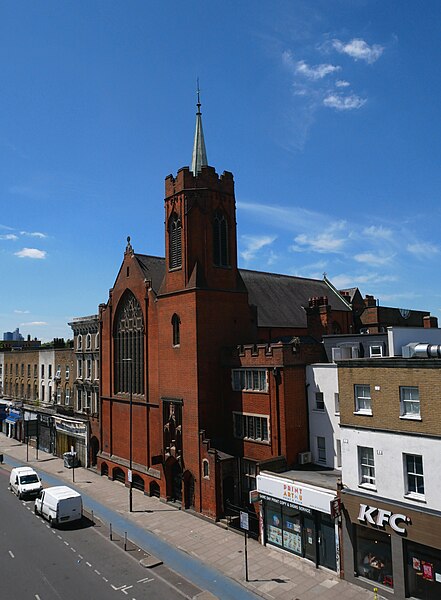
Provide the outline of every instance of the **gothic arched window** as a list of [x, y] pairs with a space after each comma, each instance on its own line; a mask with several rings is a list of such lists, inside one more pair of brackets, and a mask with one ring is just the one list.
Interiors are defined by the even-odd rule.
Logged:
[[170, 217], [168, 226], [169, 242], [169, 268], [172, 269], [182, 267], [182, 243], [181, 239], [182, 231], [182, 225], [179, 217], [175, 212]]
[[123, 393], [144, 394], [144, 355], [143, 351], [144, 333], [143, 317], [141, 307], [133, 294], [127, 291], [121, 300], [117, 310], [114, 329], [114, 381], [115, 393]]
[[172, 334], [173, 346], [179, 346], [180, 344], [180, 320], [179, 316], [175, 313], [176, 314], [173, 314], [171, 322], [172, 322]]
[[229, 265], [228, 246], [228, 224], [224, 214], [219, 211], [214, 214], [213, 229], [213, 257], [215, 266], [219, 266], [224, 267]]

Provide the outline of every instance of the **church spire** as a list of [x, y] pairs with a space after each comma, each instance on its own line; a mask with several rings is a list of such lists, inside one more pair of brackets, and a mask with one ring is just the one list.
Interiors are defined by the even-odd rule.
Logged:
[[199, 80], [197, 80], [197, 103], [196, 124], [194, 142], [192, 159], [191, 170], [195, 176], [200, 173], [202, 166], [208, 166], [205, 144], [202, 125], [202, 121], [200, 107], [201, 107], [200, 98]]

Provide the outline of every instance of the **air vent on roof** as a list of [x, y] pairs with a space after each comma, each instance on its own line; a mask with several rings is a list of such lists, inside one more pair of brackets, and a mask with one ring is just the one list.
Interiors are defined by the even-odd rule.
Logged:
[[403, 358], [441, 358], [441, 345], [436, 345], [424, 343], [411, 343], [402, 347], [402, 354]]

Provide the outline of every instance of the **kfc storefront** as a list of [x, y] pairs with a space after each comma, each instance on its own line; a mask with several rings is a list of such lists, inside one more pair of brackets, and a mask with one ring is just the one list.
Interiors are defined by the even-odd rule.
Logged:
[[257, 488], [261, 502], [260, 513], [260, 538], [263, 544], [267, 544], [310, 560], [317, 566], [322, 566], [338, 572], [340, 568], [339, 561], [339, 535], [337, 518], [339, 513], [339, 501], [335, 491], [310, 485], [288, 478], [284, 475], [261, 472], [257, 477]]
[[397, 599], [412, 598], [420, 600], [439, 600], [441, 596], [441, 514], [401, 503], [392, 504], [343, 489], [341, 493], [343, 525], [344, 569], [345, 579], [369, 589], [376, 585], [383, 596]]

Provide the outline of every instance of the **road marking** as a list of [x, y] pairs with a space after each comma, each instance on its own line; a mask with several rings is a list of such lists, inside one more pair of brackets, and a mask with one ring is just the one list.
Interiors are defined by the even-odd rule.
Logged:
[[36, 600], [41, 600], [39, 595], [37, 593], [35, 596]]
[[128, 591], [126, 590], [133, 588], [133, 585], [129, 586], [123, 586], [125, 587], [120, 590], [126, 595], [128, 594]]
[[89, 567], [92, 567], [91, 563], [90, 563], [86, 561], [86, 565]]
[[106, 582], [108, 582], [108, 579], [107, 578], [103, 576], [102, 579]]
[[147, 577], [137, 581], [137, 583], [148, 583], [154, 580], [153, 578], [149, 578]]
[[70, 547], [71, 551], [74, 551], [72, 552], [76, 553], [76, 549], [75, 549], [72, 547]]
[[[127, 587], [127, 584], [123, 584], [122, 586], [118, 587], [117, 587], [112, 584], [111, 583], [111, 587], [116, 591], [122, 590], [122, 589]], [[132, 585], [131, 587], [133, 587]]]
[[98, 570], [94, 569], [94, 572], [99, 575], [101, 575], [101, 574]]
[[10, 549], [9, 551], [9, 555], [10, 553], [11, 558], [15, 558], [14, 554], [13, 553]]
[[83, 557], [83, 556], [79, 554], [78, 553], [78, 556], [82, 561]]
[[57, 537], [61, 540], [62, 540], [62, 536], [61, 535], [57, 535]]
[[69, 546], [69, 543], [66, 541], [64, 541], [64, 544], [68, 546]]

